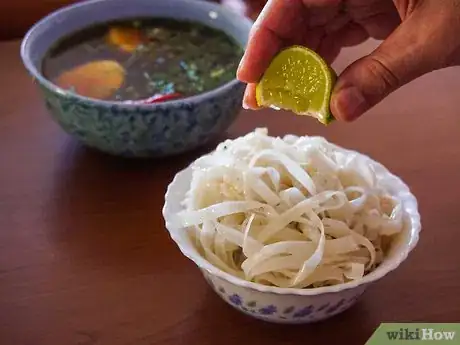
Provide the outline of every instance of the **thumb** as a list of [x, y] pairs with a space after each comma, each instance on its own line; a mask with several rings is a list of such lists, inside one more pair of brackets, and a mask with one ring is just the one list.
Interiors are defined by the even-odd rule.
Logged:
[[425, 23], [421, 23], [415, 14], [404, 22], [371, 54], [360, 59], [352, 64], [340, 75], [334, 88], [331, 100], [331, 110], [335, 118], [346, 121], [351, 121], [356, 119], [395, 90], [412, 80], [436, 68], [439, 63], [439, 51], [432, 40], [433, 34]]

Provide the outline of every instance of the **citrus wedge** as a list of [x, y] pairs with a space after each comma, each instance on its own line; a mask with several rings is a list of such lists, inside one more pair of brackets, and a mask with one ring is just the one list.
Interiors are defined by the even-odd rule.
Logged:
[[326, 125], [334, 120], [329, 106], [332, 89], [336, 79], [336, 74], [318, 54], [308, 48], [300, 46], [293, 46], [283, 50], [276, 55], [256, 87], [256, 97], [258, 105], [262, 107], [273, 107], [292, 111], [298, 115], [305, 115], [314, 117], [320, 122]]

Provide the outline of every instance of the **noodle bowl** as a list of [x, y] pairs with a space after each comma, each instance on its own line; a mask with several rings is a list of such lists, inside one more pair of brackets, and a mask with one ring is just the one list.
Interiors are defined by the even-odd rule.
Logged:
[[319, 137], [300, 137], [289, 135], [282, 138], [270, 137], [265, 129], [258, 129], [242, 137], [221, 143], [215, 151], [196, 160], [191, 166], [176, 174], [166, 193], [163, 214], [168, 232], [183, 254], [197, 265], [212, 288], [222, 299], [243, 313], [266, 321], [284, 323], [306, 323], [327, 319], [351, 307], [369, 285], [399, 267], [418, 242], [421, 227], [417, 201], [403, 181], [388, 171], [385, 167], [366, 156], [334, 145]]
[[193, 237], [197, 249], [206, 260], [223, 271], [242, 279], [264, 285], [287, 288], [313, 288], [339, 284], [360, 279], [374, 270], [383, 261], [393, 238], [403, 230], [404, 211], [402, 201], [392, 195], [385, 179], [381, 179], [370, 165], [358, 155], [353, 155], [319, 137], [299, 137], [291, 135], [280, 138], [270, 137], [265, 129], [258, 129], [242, 137], [221, 143], [214, 152], [194, 162], [191, 185], [184, 203], [184, 210], [178, 213], [174, 221], [177, 227], [187, 228], [188, 234]]

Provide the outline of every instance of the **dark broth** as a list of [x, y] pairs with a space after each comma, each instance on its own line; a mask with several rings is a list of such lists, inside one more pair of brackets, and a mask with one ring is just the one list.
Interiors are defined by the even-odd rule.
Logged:
[[[121, 101], [146, 99], [155, 95], [173, 94], [179, 98], [187, 97], [202, 93], [218, 87], [233, 79], [240, 59], [244, 50], [223, 32], [198, 23], [158, 18], [137, 18], [120, 21], [114, 21], [96, 25], [77, 32], [63, 39], [53, 46], [43, 60], [42, 69], [44, 76], [62, 87], [78, 92], [77, 84], [86, 83], [96, 84], [108, 82], [108, 78], [94, 66], [78, 73], [74, 73], [76, 68], [91, 62], [109, 60], [117, 62], [124, 72], [122, 80], [118, 78], [119, 83], [109, 94], [102, 96], [100, 92], [88, 92], [84, 95], [89, 97]], [[66, 84], [60, 85], [60, 78], [66, 72]], [[95, 83], [98, 73], [102, 76]], [[79, 79], [73, 84], [75, 78]]]

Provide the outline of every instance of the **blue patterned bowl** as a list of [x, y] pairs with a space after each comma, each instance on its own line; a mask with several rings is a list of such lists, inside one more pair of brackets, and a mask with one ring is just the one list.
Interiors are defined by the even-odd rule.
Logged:
[[202, 1], [169, 0], [93, 0], [66, 7], [46, 17], [33, 26], [24, 39], [21, 48], [21, 56], [27, 69], [39, 86], [43, 94], [46, 105], [53, 118], [65, 131], [74, 136], [87, 145], [107, 153], [130, 157], [158, 157], [183, 153], [203, 145], [227, 129], [239, 113], [244, 89], [244, 85], [235, 79], [216, 89], [190, 98], [150, 105], [130, 105], [119, 102], [103, 101], [83, 97], [57, 87], [45, 78], [41, 73], [41, 61], [51, 45], [61, 38], [75, 31], [96, 23], [116, 19], [144, 16], [163, 17], [187, 20], [193, 20], [224, 31], [245, 47], [252, 21], [218, 5]]
[[353, 151], [342, 149], [353, 154], [360, 156], [372, 166], [378, 177], [385, 180], [391, 194], [402, 201], [407, 215], [404, 229], [397, 237], [384, 261], [376, 269], [359, 280], [331, 286], [308, 289], [284, 288], [263, 285], [240, 279], [221, 270], [211, 264], [200, 254], [186, 229], [178, 227], [174, 220], [177, 213], [184, 209], [183, 203], [190, 188], [193, 170], [191, 166], [178, 173], [169, 186], [165, 198], [163, 213], [167, 229], [172, 239], [184, 255], [196, 264], [213, 290], [226, 302], [239, 311], [258, 319], [271, 322], [295, 324], [304, 323], [310, 323], [324, 320], [343, 312], [355, 304], [359, 298], [369, 286], [377, 282], [389, 273], [399, 267], [418, 243], [421, 226], [417, 200], [403, 181], [388, 171], [385, 167], [366, 156]]

